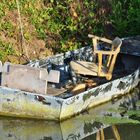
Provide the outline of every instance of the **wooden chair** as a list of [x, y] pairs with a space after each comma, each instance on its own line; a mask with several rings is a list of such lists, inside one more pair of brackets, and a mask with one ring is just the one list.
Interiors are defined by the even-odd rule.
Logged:
[[[94, 58], [98, 57], [98, 62], [97, 64], [95, 59], [94, 62], [78, 61], [71, 61], [70, 64], [71, 68], [74, 72], [74, 73], [78, 74], [87, 75], [103, 77], [106, 77], [107, 80], [110, 80], [112, 78], [112, 74], [116, 60], [117, 56], [120, 51], [120, 48], [122, 43], [121, 39], [117, 37], [112, 41], [108, 39], [92, 35], [88, 35], [91, 39], [92, 37], [93, 45], [93, 52]], [[97, 45], [99, 40], [103, 42], [109, 43], [111, 46], [110, 51], [98, 50]], [[107, 55], [109, 57], [105, 57], [107, 58], [106, 63], [103, 63], [103, 55]]]

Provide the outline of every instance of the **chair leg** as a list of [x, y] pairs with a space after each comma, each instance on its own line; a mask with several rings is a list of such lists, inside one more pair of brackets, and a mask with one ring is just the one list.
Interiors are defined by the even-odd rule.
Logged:
[[100, 52], [98, 55], [98, 63], [99, 61], [98, 68], [98, 76], [102, 75], [101, 74], [102, 64], [102, 54]]
[[105, 140], [104, 132], [103, 127], [101, 130], [96, 133], [96, 140]]
[[112, 74], [108, 74], [106, 77], [107, 80], [111, 80], [112, 78]]
[[105, 138], [103, 128], [101, 130], [101, 140], [105, 140]]
[[101, 140], [100, 137], [100, 132], [99, 130], [96, 134], [96, 140]]
[[109, 55], [107, 65], [107, 67], [109, 67], [112, 56], [113, 55]]
[[112, 129], [115, 137], [116, 139], [117, 140], [121, 140], [121, 138], [119, 134], [119, 132], [116, 126], [114, 125], [112, 125]]

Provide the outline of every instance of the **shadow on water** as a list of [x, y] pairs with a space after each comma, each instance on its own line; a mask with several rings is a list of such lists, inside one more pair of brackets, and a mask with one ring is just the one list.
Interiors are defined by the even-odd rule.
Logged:
[[112, 100], [112, 101], [97, 107], [96, 107], [73, 118], [60, 123], [54, 122], [43, 121], [31, 120], [19, 119], [0, 117], [0, 140], [80, 140], [78, 139], [87, 140], [104, 140], [108, 139], [125, 140], [139, 140], [140, 138], [140, 124], [140, 91], [137, 87], [136, 89], [134, 89], [132, 93], [122, 97], [119, 99]]

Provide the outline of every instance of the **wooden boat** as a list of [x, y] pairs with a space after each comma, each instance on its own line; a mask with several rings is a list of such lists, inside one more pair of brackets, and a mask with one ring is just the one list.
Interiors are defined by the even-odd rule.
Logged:
[[[70, 68], [70, 62], [73, 60], [93, 61], [94, 57], [92, 47], [85, 47], [77, 50], [64, 53], [49, 57], [45, 59], [41, 60], [37, 60], [29, 63], [27, 66], [15, 65], [7, 63], [3, 66], [1, 64], [2, 77], [0, 91], [0, 115], [19, 117], [34, 118], [40, 119], [55, 120], [59, 121], [64, 120], [82, 112], [94, 106], [101, 104], [119, 96], [121, 96], [127, 93], [132, 89], [137, 86], [140, 80], [140, 37], [133, 38], [129, 38], [123, 39], [123, 43], [121, 53], [118, 55], [114, 70], [112, 79], [106, 77], [105, 74], [106, 79], [102, 76], [97, 78], [92, 75], [88, 76], [86, 75], [82, 75], [75, 77], [78, 87], [80, 84], [80, 93], [78, 88], [74, 85], [72, 72]], [[88, 87], [85, 86], [85, 83], [88, 84]], [[59, 78], [60, 74], [60, 81], [58, 84]]]

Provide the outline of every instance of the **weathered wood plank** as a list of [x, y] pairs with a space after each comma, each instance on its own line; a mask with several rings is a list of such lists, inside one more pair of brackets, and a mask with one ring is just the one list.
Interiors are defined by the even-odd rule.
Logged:
[[107, 38], [95, 36], [95, 35], [88, 34], [88, 37], [91, 38], [97, 38], [95, 39], [100, 40], [107, 43], [111, 44], [112, 42], [112, 40], [107, 39]]
[[67, 90], [63, 88], [61, 89], [50, 87], [48, 87], [47, 90], [47, 95], [56, 96], [61, 94], [65, 92]]
[[71, 61], [70, 65], [73, 71], [74, 70], [76, 73], [86, 75], [90, 75], [97, 76], [98, 67], [95, 63], [82, 61]]

